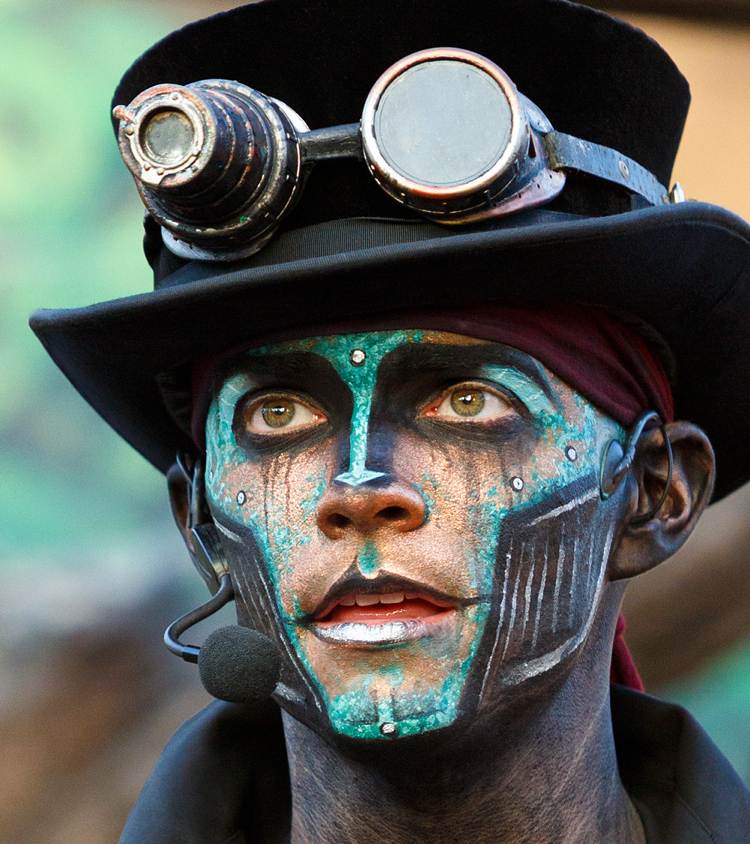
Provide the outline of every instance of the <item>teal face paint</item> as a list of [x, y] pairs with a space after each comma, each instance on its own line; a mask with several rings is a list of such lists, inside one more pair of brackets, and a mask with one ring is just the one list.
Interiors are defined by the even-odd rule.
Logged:
[[[285, 683], [304, 699], [322, 727], [345, 736], [385, 740], [450, 726], [482, 705], [491, 705], [496, 690], [550, 668], [579, 644], [601, 583], [606, 537], [595, 518], [599, 501], [592, 493], [602, 442], [622, 432], [549, 372], [554, 402], [534, 379], [513, 364], [514, 350], [436, 332], [392, 331], [315, 338], [253, 349], [237, 359], [236, 371], [220, 385], [207, 417], [206, 490], [211, 507], [227, 543], [243, 619], [278, 637], [286, 665]], [[257, 450], [239, 443], [237, 425], [253, 414], [237, 413], [253, 396], [298, 394], [283, 380], [256, 379], [253, 361], [287, 354], [327, 360], [338, 382], [322, 397], [314, 381], [306, 384], [304, 366], [298, 364], [299, 402], [318, 403], [321, 422], [288, 441], [264, 435]], [[460, 383], [483, 379], [522, 403], [528, 412], [524, 419], [508, 403], [488, 424], [425, 416], [427, 400]], [[387, 453], [384, 465], [368, 465], [374, 427], [379, 429], [378, 454]], [[426, 348], [436, 349], [431, 368], [422, 368], [418, 354]], [[343, 423], [333, 424], [338, 404], [349, 409]], [[399, 385], [395, 400], [382, 393], [389, 382]]]
[[545, 415], [552, 416], [556, 411], [552, 403], [542, 388], [529, 377], [514, 367], [494, 365], [487, 365], [482, 367], [482, 375], [492, 381], [514, 393], [525, 405], [531, 413], [538, 417]]
[[312, 348], [316, 353], [328, 360], [351, 391], [354, 405], [351, 422], [349, 442], [350, 454], [348, 470], [335, 476], [338, 482], [356, 487], [381, 477], [383, 473], [368, 469], [366, 463], [368, 448], [368, 433], [373, 399], [379, 366], [384, 357], [397, 348], [408, 342], [419, 343], [422, 332], [398, 332], [343, 335], [327, 338]]
[[379, 557], [377, 548], [372, 540], [367, 540], [364, 545], [359, 555], [358, 562], [359, 568], [363, 575], [370, 577], [376, 574], [378, 570]]

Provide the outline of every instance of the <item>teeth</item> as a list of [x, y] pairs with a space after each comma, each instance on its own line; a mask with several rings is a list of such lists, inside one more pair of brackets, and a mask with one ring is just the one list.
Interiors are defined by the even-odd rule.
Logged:
[[361, 593], [349, 594], [339, 599], [338, 604], [342, 606], [350, 607], [355, 605], [363, 607], [371, 606], [379, 603], [384, 604], [396, 604], [401, 603], [405, 600], [415, 599], [420, 597], [419, 593], [413, 592], [391, 592], [389, 593]]
[[339, 600], [339, 604], [346, 606], [351, 606], [356, 605], [364, 607], [374, 605], [379, 603], [386, 604], [395, 604], [403, 602], [406, 594], [402, 592], [394, 592], [381, 594], [375, 593], [358, 593], [354, 595], [349, 595]]
[[359, 606], [368, 606], [376, 604], [380, 602], [380, 596], [376, 594], [357, 594], [355, 597], [356, 604]]

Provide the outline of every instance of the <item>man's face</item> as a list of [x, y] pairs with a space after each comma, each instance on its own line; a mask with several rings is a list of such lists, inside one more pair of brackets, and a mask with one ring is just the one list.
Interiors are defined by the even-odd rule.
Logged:
[[615, 522], [598, 494], [601, 451], [611, 438], [623, 439], [623, 430], [531, 357], [507, 346], [442, 332], [406, 330], [320, 337], [265, 346], [236, 356], [218, 381], [207, 419], [206, 487], [210, 507], [223, 536], [235, 580], [239, 619], [277, 639], [283, 656], [282, 681], [292, 690], [307, 719], [347, 737], [373, 739], [425, 733], [497, 705], [512, 687], [553, 668], [581, 646], [602, 588]]

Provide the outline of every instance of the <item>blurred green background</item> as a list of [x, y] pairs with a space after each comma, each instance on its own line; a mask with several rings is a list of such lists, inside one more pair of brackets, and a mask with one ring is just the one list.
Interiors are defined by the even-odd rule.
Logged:
[[152, 521], [159, 480], [143, 461], [134, 460], [129, 448], [105, 429], [49, 363], [25, 322], [30, 312], [41, 305], [69, 307], [125, 295], [147, 287], [149, 279], [139, 248], [139, 225], [142, 209], [106, 124], [110, 95], [125, 65], [171, 25], [170, 17], [152, 3], [108, 3], [3, 0], [0, 5], [2, 46], [2, 107], [0, 115], [0, 228], [4, 306], [0, 312], [0, 353], [4, 362], [0, 390], [0, 415], [4, 444], [0, 460], [0, 508], [4, 522], [0, 550], [4, 560], [38, 552], [42, 566], [53, 563], [43, 551], [113, 539]]
[[[236, 4], [225, 2], [142, 2], [138, 0], [0, 0], [0, 398], [0, 633], [0, 737], [5, 750], [0, 768], [0, 839], [10, 841], [101, 842], [115, 840], [130, 805], [170, 732], [207, 700], [192, 669], [168, 656], [159, 643], [162, 626], [204, 594], [170, 522], [163, 478], [114, 435], [65, 381], [26, 326], [35, 307], [74, 307], [147, 290], [152, 283], [141, 250], [142, 205], [119, 157], [109, 123], [109, 99], [122, 72], [137, 55], [178, 24]], [[750, 782], [750, 608], [746, 571], [750, 551], [749, 496], [744, 491], [715, 508], [690, 549], [641, 586], [634, 583], [628, 601], [631, 641], [651, 690], [687, 705]], [[737, 20], [642, 16], [634, 19], [664, 44], [692, 81], [695, 105], [676, 172], [690, 195], [716, 201], [750, 217], [750, 176], [736, 164], [746, 156], [750, 75], [750, 28]]]

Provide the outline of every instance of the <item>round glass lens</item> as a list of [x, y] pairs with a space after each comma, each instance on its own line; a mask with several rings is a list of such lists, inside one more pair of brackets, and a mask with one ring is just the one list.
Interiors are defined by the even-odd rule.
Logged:
[[375, 111], [374, 130], [378, 148], [391, 167], [410, 180], [433, 187], [456, 187], [480, 177], [496, 164], [510, 141], [512, 126], [512, 112], [504, 91], [496, 81], [481, 69], [462, 61], [445, 59], [424, 62], [410, 68], [396, 78], [383, 93]]
[[165, 110], [157, 112], [148, 118], [142, 129], [142, 144], [147, 154], [155, 163], [170, 166], [174, 166], [187, 158], [191, 150], [194, 139], [194, 131], [191, 121], [183, 112], [175, 110]]

